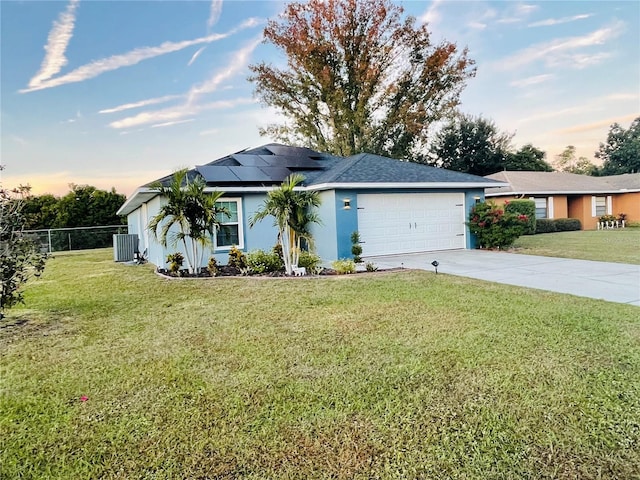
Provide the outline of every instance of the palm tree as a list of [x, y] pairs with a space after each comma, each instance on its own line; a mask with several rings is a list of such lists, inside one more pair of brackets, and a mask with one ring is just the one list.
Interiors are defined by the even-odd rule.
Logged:
[[285, 270], [288, 275], [293, 274], [293, 267], [297, 266], [301, 244], [301, 240], [305, 240], [308, 244], [312, 245], [312, 237], [308, 229], [309, 223], [320, 223], [319, 218], [311, 209], [320, 205], [320, 199], [317, 192], [294, 190], [305, 178], [299, 174], [291, 174], [284, 181], [278, 189], [269, 192], [260, 210], [255, 212], [250, 221], [251, 227], [268, 216], [274, 217], [274, 224], [278, 229], [278, 240], [282, 248]]
[[[199, 175], [194, 180], [189, 180], [187, 168], [174, 173], [170, 184], [166, 186], [159, 182], [155, 182], [149, 187], [158, 191], [167, 201], [149, 223], [148, 228], [165, 248], [169, 242], [174, 246], [181, 242], [184, 247], [189, 273], [200, 273], [205, 247], [213, 245], [212, 238], [220, 223], [219, 215], [223, 214], [229, 216], [228, 209], [216, 206], [216, 202], [223, 196], [224, 192], [205, 193], [206, 183]], [[174, 226], [178, 226], [178, 232], [170, 232]]]

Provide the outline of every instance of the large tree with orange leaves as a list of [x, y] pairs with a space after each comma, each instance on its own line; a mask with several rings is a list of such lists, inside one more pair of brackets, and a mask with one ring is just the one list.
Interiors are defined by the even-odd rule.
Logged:
[[257, 94], [262, 102], [278, 110], [284, 117], [284, 123], [270, 125], [260, 132], [290, 144], [297, 144], [339, 155], [349, 155], [365, 151], [398, 158], [413, 159], [422, 151], [431, 125], [454, 112], [459, 103], [459, 96], [468, 79], [475, 74], [474, 61], [468, 58], [467, 49], [460, 51], [455, 44], [445, 41], [439, 44], [432, 43], [427, 25], [418, 25], [413, 17], [403, 18], [403, 8], [386, 0], [311, 0], [307, 2], [289, 4], [279, 18], [270, 21], [264, 30], [265, 42], [274, 45], [286, 55], [287, 64], [279, 66], [262, 62], [251, 66]]

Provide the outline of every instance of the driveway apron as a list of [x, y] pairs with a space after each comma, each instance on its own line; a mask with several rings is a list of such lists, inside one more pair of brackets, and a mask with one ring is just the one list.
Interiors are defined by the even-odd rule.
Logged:
[[366, 257], [365, 261], [373, 262], [380, 268], [396, 268], [400, 267], [433, 271], [432, 262], [438, 261], [438, 272], [500, 283], [532, 288], [640, 306], [640, 265], [602, 262], [538, 256], [479, 250], [447, 250], [443, 251], [388, 256]]

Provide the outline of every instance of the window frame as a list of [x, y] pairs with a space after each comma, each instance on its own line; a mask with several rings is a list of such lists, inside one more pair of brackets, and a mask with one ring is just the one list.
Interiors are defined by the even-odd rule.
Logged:
[[[595, 207], [594, 211], [595, 213], [595, 217], [600, 217], [606, 215], [607, 215], [607, 197], [605, 196], [594, 196], [594, 201]], [[598, 203], [601, 202], [601, 204]]]
[[[535, 215], [536, 219], [549, 219], [549, 197], [530, 197], [530, 200], [534, 201], [535, 207]], [[542, 210], [542, 206], [539, 207], [538, 204], [542, 202], [544, 200], [544, 216], [539, 216], [539, 210]]]
[[[235, 246], [240, 249], [244, 249], [244, 233], [242, 201], [242, 197], [221, 197], [216, 202], [216, 206], [220, 203], [231, 203], [235, 202], [237, 206], [237, 221], [231, 221], [226, 216], [222, 215], [220, 219], [220, 228], [227, 226], [237, 226], [238, 230], [238, 242]], [[213, 238], [213, 243], [215, 251], [229, 251], [234, 245], [224, 245], [220, 246], [217, 244], [218, 240], [218, 230], [217, 228]]]

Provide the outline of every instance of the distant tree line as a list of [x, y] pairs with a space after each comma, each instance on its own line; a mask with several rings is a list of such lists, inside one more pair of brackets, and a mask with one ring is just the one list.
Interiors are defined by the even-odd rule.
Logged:
[[435, 136], [427, 153], [419, 157], [415, 161], [449, 169], [484, 176], [504, 170], [543, 171], [558, 171], [595, 176], [615, 175], [640, 172], [640, 117], [636, 118], [627, 131], [617, 123], [612, 124], [606, 142], [601, 144], [595, 156], [603, 161], [602, 166], [597, 166], [585, 157], [577, 157], [575, 146], [569, 145], [550, 163], [545, 160], [546, 154], [529, 143], [516, 151], [511, 144], [514, 135], [499, 131], [493, 122], [482, 117], [460, 115], [442, 128]]
[[118, 210], [126, 200], [126, 196], [118, 193], [113, 189], [109, 191], [100, 190], [90, 185], [80, 185], [70, 184], [70, 190], [66, 195], [59, 197], [49, 194], [35, 196], [29, 193], [24, 198], [22, 212], [24, 219], [24, 229], [47, 229], [126, 224], [126, 219], [116, 214]]
[[[71, 184], [69, 193], [61, 197], [47, 194], [37, 196], [33, 195], [26, 189], [22, 199], [23, 230], [56, 229], [126, 224], [126, 219], [116, 214], [126, 199], [125, 195], [117, 193], [114, 188], [109, 191], [99, 190], [93, 186]], [[112, 237], [113, 231], [77, 230], [64, 232], [57, 231], [50, 238], [54, 251], [72, 249], [100, 248], [112, 245]]]

